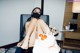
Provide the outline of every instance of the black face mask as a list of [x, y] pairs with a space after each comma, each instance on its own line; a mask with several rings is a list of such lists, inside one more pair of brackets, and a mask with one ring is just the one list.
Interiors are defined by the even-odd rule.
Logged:
[[30, 16], [38, 19], [39, 19], [41, 15], [37, 13], [34, 13]]

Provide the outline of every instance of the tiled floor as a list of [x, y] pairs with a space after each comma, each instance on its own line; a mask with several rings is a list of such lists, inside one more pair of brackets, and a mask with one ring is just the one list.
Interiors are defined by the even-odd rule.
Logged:
[[66, 50], [66, 52], [65, 51], [65, 49], [62, 49], [62, 53], [75, 53], [80, 53], [80, 51], [74, 50]]
[[[15, 53], [16, 47], [11, 47], [13, 48], [6, 49], [2, 48], [4, 49], [0, 49], [0, 53]], [[66, 53], [72, 53], [72, 51], [74, 51], [74, 53], [80, 53], [80, 51], [73, 50], [66, 50]], [[65, 49], [62, 49], [62, 53], [65, 53]]]

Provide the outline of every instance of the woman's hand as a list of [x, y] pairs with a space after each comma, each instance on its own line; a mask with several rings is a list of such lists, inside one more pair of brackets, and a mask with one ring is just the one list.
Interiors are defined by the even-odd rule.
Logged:
[[17, 47], [21, 47], [21, 46], [23, 42], [24, 41], [22, 41], [18, 43], [17, 46]]

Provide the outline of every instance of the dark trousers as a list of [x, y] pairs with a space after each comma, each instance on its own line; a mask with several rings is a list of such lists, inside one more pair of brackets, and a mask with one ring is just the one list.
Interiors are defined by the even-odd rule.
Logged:
[[15, 52], [16, 53], [34, 53], [32, 52], [33, 48], [33, 47], [28, 48], [27, 50], [25, 49], [23, 49], [19, 47], [18, 46]]

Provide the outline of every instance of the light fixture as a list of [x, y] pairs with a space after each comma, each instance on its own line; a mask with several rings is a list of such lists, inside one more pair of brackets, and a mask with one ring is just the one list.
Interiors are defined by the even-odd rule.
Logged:
[[72, 12], [75, 13], [80, 13], [80, 0], [73, 0]]

